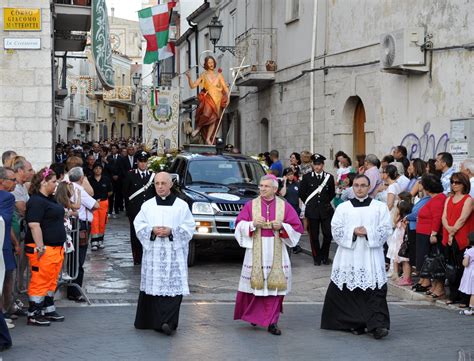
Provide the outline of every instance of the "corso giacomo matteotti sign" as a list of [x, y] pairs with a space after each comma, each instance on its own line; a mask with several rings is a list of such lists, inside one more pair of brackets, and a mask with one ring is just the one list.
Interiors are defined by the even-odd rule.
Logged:
[[4, 31], [41, 31], [41, 9], [29, 8], [3, 8], [4, 20]]

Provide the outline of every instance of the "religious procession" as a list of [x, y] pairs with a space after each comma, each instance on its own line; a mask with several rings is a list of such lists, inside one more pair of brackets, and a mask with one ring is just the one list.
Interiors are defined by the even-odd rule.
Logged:
[[474, 348], [470, 332], [474, 314], [474, 107], [470, 96], [474, 42], [474, 4], [458, 0], [424, 2], [293, 0], [278, 1], [148, 0], [1, 0], [3, 14], [1, 72], [0, 141], [0, 243], [4, 252], [0, 260], [0, 352], [5, 359], [92, 360], [182, 360], [186, 359], [233, 360], [394, 359], [471, 360]]

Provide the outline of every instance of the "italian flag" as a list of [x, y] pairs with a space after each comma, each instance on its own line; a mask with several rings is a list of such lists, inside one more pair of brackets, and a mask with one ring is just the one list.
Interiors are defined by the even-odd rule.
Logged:
[[147, 42], [147, 47], [144, 59], [144, 64], [148, 64], [174, 56], [174, 46], [168, 43], [169, 33], [169, 28], [170, 12], [177, 2], [172, 1], [165, 4], [159, 5], [138, 11], [139, 22], [142, 33]]
[[152, 88], [151, 91], [151, 104], [153, 110], [157, 105], [158, 103], [159, 90], [156, 88]]

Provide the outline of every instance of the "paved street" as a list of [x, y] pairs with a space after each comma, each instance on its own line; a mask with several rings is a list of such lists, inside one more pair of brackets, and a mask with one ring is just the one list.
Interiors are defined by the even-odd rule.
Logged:
[[185, 298], [181, 315], [179, 332], [171, 339], [153, 331], [135, 330], [133, 326], [140, 270], [132, 264], [128, 241], [128, 225], [124, 218], [110, 221], [105, 250], [89, 254], [86, 272], [86, 290], [92, 301], [92, 306], [74, 303], [64, 299], [57, 302], [66, 317], [66, 321], [47, 328], [35, 328], [26, 325], [23, 319], [16, 322], [16, 328], [11, 331], [15, 347], [1, 355], [6, 360], [147, 360], [151, 359], [170, 360], [198, 359], [221, 360], [246, 360], [250, 359], [271, 360], [312, 360], [316, 359], [339, 360], [347, 359], [384, 360], [414, 359], [425, 360], [457, 360], [457, 352], [461, 349], [468, 351], [474, 348], [469, 332], [474, 319], [460, 316], [455, 311], [438, 308], [427, 302], [405, 302], [391, 287], [389, 297], [392, 320], [392, 331], [387, 339], [376, 341], [370, 336], [355, 336], [345, 333], [319, 330], [319, 322], [330, 270], [329, 266], [314, 267], [310, 256], [303, 253], [292, 256], [294, 271], [293, 291], [285, 300], [284, 313], [279, 321], [283, 331], [282, 337], [274, 337], [261, 328], [254, 328], [243, 322], [233, 321], [233, 304], [240, 271], [241, 253], [237, 251], [202, 252], [198, 264], [190, 269], [191, 296]]
[[[89, 251], [85, 274], [85, 289], [93, 304], [135, 304], [137, 299], [140, 276], [140, 267], [133, 265], [129, 242], [128, 220], [124, 217], [117, 219], [111, 219], [109, 224], [105, 242], [106, 247], [103, 251], [93, 252]], [[189, 279], [191, 294], [184, 302], [230, 302], [234, 301], [240, 274], [243, 253], [239, 248], [231, 247], [225, 249], [221, 248], [217, 250], [206, 249], [199, 251], [197, 264], [189, 269]], [[308, 255], [301, 253], [292, 256], [293, 268], [293, 290], [286, 300], [296, 302], [323, 302], [330, 272], [330, 266], [315, 267], [312, 263], [312, 259]], [[72, 303], [67, 300], [63, 300], [58, 304], [66, 306]], [[399, 300], [394, 295], [391, 300]]]
[[319, 323], [322, 304], [286, 304], [280, 322], [284, 334], [279, 337], [271, 335], [261, 328], [255, 328], [245, 323], [232, 320], [233, 304], [202, 304], [189, 302], [183, 305], [178, 333], [170, 338], [154, 331], [134, 330], [133, 325], [135, 308], [131, 306], [110, 307], [66, 308], [62, 310], [66, 316], [66, 322], [45, 328], [35, 328], [20, 324], [11, 332], [15, 343], [13, 349], [3, 354], [5, 360], [198, 360], [393, 360], [457, 360], [458, 349], [474, 350], [471, 333], [473, 320], [439, 308], [391, 303], [390, 308], [392, 319], [392, 331], [386, 339], [377, 341], [367, 335], [355, 336], [348, 333], [319, 330]]

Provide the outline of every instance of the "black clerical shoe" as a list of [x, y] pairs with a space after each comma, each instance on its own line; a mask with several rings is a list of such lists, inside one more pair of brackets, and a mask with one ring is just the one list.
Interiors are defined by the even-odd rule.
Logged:
[[170, 327], [167, 323], [163, 323], [161, 327], [162, 330], [165, 335], [170, 336], [172, 333], [172, 331]]
[[277, 324], [270, 324], [268, 327], [268, 332], [269, 332], [274, 335], [281, 335], [281, 331], [278, 327]]
[[375, 339], [380, 339], [387, 336], [389, 332], [387, 328], [376, 328], [373, 333]]
[[355, 335], [361, 335], [366, 333], [365, 328], [359, 328], [357, 329], [351, 329], [351, 333]]
[[320, 266], [321, 265], [321, 261], [319, 260], [314, 260], [314, 265], [316, 266]]
[[0, 352], [2, 352], [11, 348], [12, 344], [3, 344], [5, 345], [0, 345]]
[[293, 254], [297, 254], [302, 252], [302, 248], [298, 245], [294, 247], [293, 246], [292, 252], [293, 250]]
[[322, 262], [323, 265], [329, 265], [331, 264], [331, 260], [329, 259], [323, 259]]

